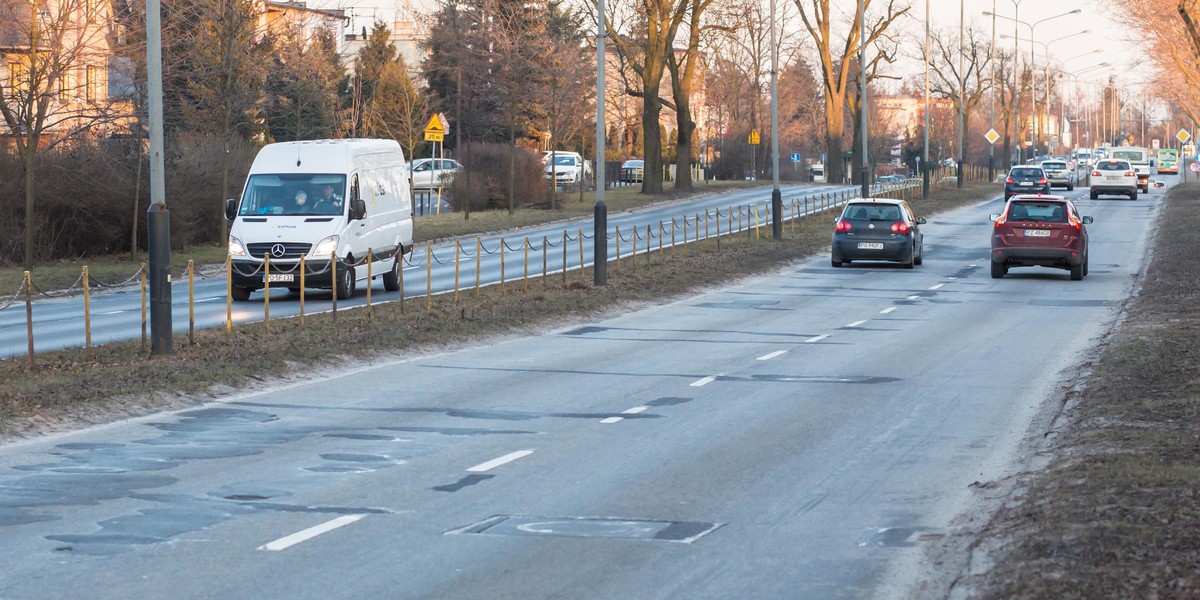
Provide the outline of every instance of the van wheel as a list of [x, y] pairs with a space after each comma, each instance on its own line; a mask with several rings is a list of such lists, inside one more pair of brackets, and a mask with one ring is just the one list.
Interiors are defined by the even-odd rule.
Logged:
[[391, 269], [386, 273], [382, 277], [385, 290], [390, 292], [399, 291], [400, 287], [400, 280], [401, 258], [403, 255], [403, 248], [395, 258]]
[[231, 287], [231, 296], [234, 301], [248, 301], [251, 293], [255, 290], [250, 288], [238, 287]]
[[347, 267], [338, 273], [338, 277], [336, 295], [338, 300], [343, 300], [351, 298], [354, 293], [356, 284], [354, 274], [354, 269], [351, 267]]

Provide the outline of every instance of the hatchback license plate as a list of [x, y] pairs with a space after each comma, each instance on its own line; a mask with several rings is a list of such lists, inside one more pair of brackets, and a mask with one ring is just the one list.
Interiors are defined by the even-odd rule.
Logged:
[[1032, 186], [1034, 182], [1026, 181], [1025, 182], [1021, 182], [1020, 185], [1025, 186]]
[[1026, 237], [1049, 237], [1052, 233], [1048, 230], [1032, 229], [1025, 229], [1024, 233]]
[[270, 274], [266, 276], [268, 281], [273, 283], [278, 282], [295, 282], [295, 274], [288, 274]]
[[880, 250], [884, 249], [884, 244], [880, 242], [861, 242], [857, 244], [857, 249], [874, 250]]

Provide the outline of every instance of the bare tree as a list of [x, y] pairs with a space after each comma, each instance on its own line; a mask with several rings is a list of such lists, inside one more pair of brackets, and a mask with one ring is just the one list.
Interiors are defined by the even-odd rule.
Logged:
[[35, 257], [36, 203], [37, 185], [35, 171], [39, 155], [54, 146], [96, 132], [118, 116], [107, 96], [106, 72], [109, 52], [108, 27], [110, 16], [106, 5], [86, 0], [65, 0], [32, 2], [20, 0], [0, 0], [0, 55], [6, 74], [0, 93], [0, 115], [22, 165], [25, 197], [23, 266], [30, 270]]
[[[966, 35], [961, 42], [961, 52], [958, 32], [947, 30], [931, 32], [930, 82], [931, 94], [939, 98], [950, 100], [957, 111], [961, 102], [962, 125], [964, 132], [972, 114], [992, 86], [991, 43], [986, 34], [973, 25], [965, 29]], [[964, 135], [963, 156], [967, 156], [966, 147], [969, 143], [969, 136]], [[927, 58], [922, 47], [918, 56], [923, 62]], [[961, 57], [962, 72], [958, 71]]]
[[[560, 145], [574, 140], [581, 141], [585, 126], [590, 122], [595, 123], [590, 113], [595, 87], [595, 65], [584, 48], [581, 15], [556, 3], [551, 3], [548, 31], [551, 48], [538, 67], [544, 74], [544, 104], [551, 154], [551, 164], [554, 164], [554, 153]], [[551, 209], [557, 208], [556, 179], [552, 176], [549, 182], [551, 194]], [[581, 171], [581, 188], [585, 182]], [[601, 163], [596, 169], [605, 167]]]
[[[899, 4], [904, 0], [888, 0], [882, 14], [871, 17], [865, 15], [878, 0], [860, 0], [847, 24], [848, 30], [839, 34], [833, 31], [834, 22], [843, 11], [842, 7], [831, 7], [831, 0], [794, 0], [805, 28], [813, 40], [821, 69], [825, 96], [826, 144], [831, 163], [827, 172], [830, 181], [840, 181], [843, 176], [841, 160], [843, 139], [845, 128], [845, 110], [848, 88], [852, 80], [849, 71], [854, 58], [859, 52], [860, 44], [873, 45], [903, 15], [909, 11], [910, 6]], [[860, 27], [866, 19], [866, 39], [860, 39]]]
[[379, 72], [373, 97], [363, 105], [363, 135], [396, 139], [405, 149], [410, 160], [415, 157], [415, 150], [423, 140], [424, 125], [432, 112], [426, 95], [419, 91], [409, 76], [403, 57], [398, 55], [395, 59], [385, 64]]

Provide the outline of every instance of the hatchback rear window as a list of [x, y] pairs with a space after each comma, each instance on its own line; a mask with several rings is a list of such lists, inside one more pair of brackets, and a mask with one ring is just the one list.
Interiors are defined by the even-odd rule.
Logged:
[[1066, 170], [1066, 163], [1056, 162], [1057, 163], [1046, 162], [1042, 164], [1043, 169]]
[[1128, 171], [1131, 167], [1129, 163], [1124, 161], [1105, 161], [1097, 164], [1096, 169], [1104, 171]]
[[1038, 202], [1028, 201], [1026, 202], [1013, 202], [1009, 208], [1008, 220], [1062, 223], [1068, 222], [1065, 204], [1057, 202]]
[[1041, 168], [1013, 168], [1010, 174], [1013, 177], [1029, 178], [1036, 177], [1041, 177], [1045, 174]]
[[845, 212], [845, 218], [859, 220], [886, 221], [898, 221], [901, 219], [900, 210], [897, 205], [886, 204], [855, 203], [848, 206]]

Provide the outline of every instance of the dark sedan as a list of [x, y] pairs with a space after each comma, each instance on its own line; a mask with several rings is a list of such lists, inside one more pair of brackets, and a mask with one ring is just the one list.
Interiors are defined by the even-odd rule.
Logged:
[[911, 207], [903, 200], [881, 199], [862, 199], [847, 204], [842, 214], [836, 221], [831, 250], [831, 263], [833, 267], [840, 267], [855, 260], [884, 261], [895, 261], [910, 269], [923, 263], [923, 235], [919, 226], [926, 223], [925, 218], [917, 218]]
[[1040, 166], [1014, 166], [1010, 170], [1005, 182], [1005, 190], [1004, 197], [1006, 201], [1015, 194], [1030, 193], [1038, 193], [1049, 194], [1051, 188], [1045, 172]]

